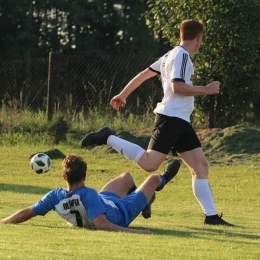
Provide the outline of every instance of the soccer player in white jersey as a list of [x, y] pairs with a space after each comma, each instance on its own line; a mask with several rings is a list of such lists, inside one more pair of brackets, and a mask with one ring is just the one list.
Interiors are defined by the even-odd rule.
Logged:
[[105, 185], [99, 193], [92, 188], [85, 186], [87, 170], [87, 163], [81, 157], [74, 155], [68, 155], [63, 161], [63, 177], [67, 185], [67, 188], [58, 188], [49, 192], [39, 201], [33, 205], [18, 211], [9, 217], [0, 220], [0, 223], [8, 224], [15, 223], [20, 223], [28, 220], [38, 215], [45, 216], [49, 211], [54, 210], [71, 225], [86, 228], [97, 228], [98, 230], [117, 231], [121, 231], [135, 233], [150, 233], [150, 230], [140, 230], [127, 227], [139, 214], [147, 205], [147, 202], [150, 202], [155, 192], [163, 189], [165, 185], [176, 175], [180, 167], [180, 161], [176, 160], [169, 164], [165, 172], [161, 175], [155, 174], [150, 175], [137, 189], [130, 173], [125, 172], [118, 177], [112, 180]]
[[209, 171], [209, 164], [203, 152], [200, 141], [190, 123], [190, 116], [194, 108], [194, 96], [218, 94], [220, 87], [220, 81], [214, 81], [205, 86], [193, 86], [194, 70], [193, 64], [190, 57], [198, 50], [202, 42], [203, 26], [201, 22], [193, 20], [184, 20], [180, 26], [180, 44], [171, 50], [148, 68], [141, 72], [133, 78], [119, 94], [112, 98], [110, 102], [114, 109], [118, 110], [121, 107], [125, 106], [127, 97], [146, 80], [159, 74], [161, 75], [162, 86], [164, 95], [162, 101], [158, 103], [154, 111], [156, 115], [153, 133], [146, 151], [139, 146], [114, 136], [112, 131], [107, 127], [95, 132], [88, 134], [83, 138], [81, 143], [83, 147], [93, 144], [107, 144], [111, 146], [129, 159], [133, 160], [141, 168], [148, 172], [156, 171], [171, 150], [178, 155], [189, 168], [192, 175], [192, 186], [194, 194], [201, 206], [205, 215], [204, 224], [232, 226], [222, 219], [222, 215], [217, 214], [215, 203], [208, 179]]

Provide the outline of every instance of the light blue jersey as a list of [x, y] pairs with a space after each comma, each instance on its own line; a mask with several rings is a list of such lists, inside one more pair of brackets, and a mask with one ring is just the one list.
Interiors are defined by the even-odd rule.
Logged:
[[51, 210], [55, 211], [71, 225], [80, 227], [91, 228], [95, 227], [92, 222], [94, 218], [102, 214], [106, 214], [106, 219], [110, 222], [120, 226], [128, 226], [137, 216], [146, 205], [147, 201], [145, 195], [141, 192], [134, 192], [122, 199], [117, 195], [111, 192], [105, 192], [97, 193], [94, 189], [87, 187], [82, 187], [68, 193], [66, 189], [58, 188], [49, 192], [39, 201], [32, 206], [33, 211], [38, 215], [44, 216], [46, 214]]

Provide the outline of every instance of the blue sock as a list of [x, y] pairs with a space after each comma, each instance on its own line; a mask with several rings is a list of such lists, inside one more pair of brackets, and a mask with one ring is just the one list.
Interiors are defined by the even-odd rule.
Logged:
[[166, 183], [166, 178], [162, 175], [160, 175], [161, 179], [162, 179], [162, 183], [161, 183], [160, 187], [157, 188], [156, 191], [159, 191], [163, 189]]

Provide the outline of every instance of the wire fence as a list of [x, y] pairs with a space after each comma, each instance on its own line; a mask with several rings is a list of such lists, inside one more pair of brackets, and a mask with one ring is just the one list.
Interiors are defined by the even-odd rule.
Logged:
[[4, 107], [8, 108], [17, 109], [23, 109], [42, 110], [46, 109], [47, 95], [48, 69], [48, 59], [34, 60], [6, 60], [0, 58], [0, 68], [1, 78], [0, 97], [1, 101], [0, 104], [0, 108]]
[[[80, 115], [86, 116], [96, 110], [103, 112], [104, 116], [112, 111], [109, 101], [114, 95], [118, 94], [131, 79], [138, 73], [151, 65], [158, 58], [136, 55], [91, 57], [66, 55], [50, 53], [49, 57], [42, 59], [12, 60], [8, 60], [0, 58], [0, 71], [1, 75], [0, 92], [0, 109], [9, 109], [15, 113], [21, 110], [26, 110], [34, 112], [41, 111], [47, 113], [47, 119], [50, 119], [54, 113], [60, 112], [64, 115], [72, 116], [76, 117]], [[142, 115], [151, 114], [157, 103], [161, 101], [163, 94], [160, 77], [154, 77], [143, 83], [142, 87], [135, 90], [128, 98], [126, 107], [121, 111], [122, 115], [126, 117], [131, 114], [143, 116]], [[215, 117], [216, 127], [223, 124], [223, 114], [218, 114], [224, 110], [217, 108], [222, 104], [225, 108], [225, 104], [229, 104], [229, 100], [220, 99], [225, 97], [220, 95], [218, 101], [210, 100], [213, 105], [203, 109], [198, 118], [197, 113], [192, 120], [201, 125], [205, 126], [205, 122], [211, 122], [210, 118], [210, 114]], [[226, 125], [232, 125], [232, 122], [239, 122], [239, 118], [243, 118], [240, 111], [229, 110], [229, 119], [232, 119], [230, 124], [226, 115]], [[250, 120], [254, 117], [259, 119], [259, 105], [254, 105], [251, 110], [246, 111], [246, 115]], [[232, 99], [241, 102], [239, 98], [232, 97]]]
[[[91, 57], [62, 55], [58, 54], [52, 54], [51, 65], [48, 58], [44, 59], [10, 60], [0, 59], [0, 72], [2, 76], [0, 91], [0, 108], [25, 109], [32, 111], [47, 111], [49, 102], [54, 113], [58, 111], [72, 115], [76, 115], [81, 112], [87, 113], [91, 109], [95, 108], [103, 110], [108, 108], [110, 99], [121, 91], [126, 84], [138, 73], [153, 63], [156, 58], [152, 57], [134, 55]], [[144, 85], [129, 96], [127, 108], [124, 113], [143, 114], [152, 111], [156, 104], [162, 97], [162, 92], [161, 83], [158, 76], [144, 83]], [[48, 94], [48, 89], [50, 80], [51, 75], [52, 88]], [[50, 64], [53, 69], [51, 74], [49, 72]]]

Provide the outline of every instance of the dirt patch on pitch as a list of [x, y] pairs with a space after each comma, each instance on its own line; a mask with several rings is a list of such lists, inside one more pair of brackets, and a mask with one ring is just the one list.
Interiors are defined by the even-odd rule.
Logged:
[[[234, 126], [223, 129], [218, 128], [208, 129], [197, 129], [196, 132], [202, 144], [203, 149], [205, 154], [210, 162], [220, 164], [224, 163], [227, 164], [237, 162], [242, 162], [246, 160], [260, 160], [260, 127]], [[137, 144], [146, 149], [149, 142], [150, 138], [153, 128], [151, 127], [146, 129], [140, 130], [130, 133], [126, 131], [119, 131], [115, 134], [120, 137], [124, 139]], [[116, 152], [111, 147], [105, 146], [98, 146], [94, 148], [94, 151], [112, 153]]]
[[[222, 129], [220, 128], [214, 128], [210, 129], [197, 129], [196, 132], [198, 136], [201, 141], [215, 133], [218, 132], [222, 131]], [[151, 135], [153, 130], [153, 127], [149, 127], [151, 128], [148, 128], [140, 130], [131, 133], [134, 135], [137, 136]]]

